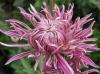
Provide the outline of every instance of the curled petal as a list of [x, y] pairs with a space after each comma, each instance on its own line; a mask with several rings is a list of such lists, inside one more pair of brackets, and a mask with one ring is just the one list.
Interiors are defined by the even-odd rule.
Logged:
[[89, 74], [95, 72], [100, 73], [100, 71], [96, 69], [92, 69], [85, 71], [80, 74]]
[[44, 13], [45, 11], [46, 16], [48, 19], [52, 17], [49, 9], [45, 2], [43, 2], [44, 7], [43, 8]]
[[54, 68], [57, 69], [57, 58], [58, 57], [54, 56]]
[[95, 47], [95, 44], [81, 44], [79, 47], [89, 51], [100, 51], [100, 48]]
[[1, 45], [8, 47], [23, 47], [30, 46], [30, 44], [6, 44], [2, 42], [0, 42]]
[[14, 19], [8, 19], [10, 20], [6, 20], [6, 22], [17, 23], [22, 26], [29, 30], [30, 32], [32, 29], [24, 23], [18, 20]]
[[73, 27], [73, 33], [76, 33], [79, 29], [80, 31], [79, 27], [80, 29], [80, 17], [77, 17], [73, 25], [74, 29]]
[[84, 38], [79, 40], [81, 41], [79, 42], [85, 42], [96, 41], [98, 39], [94, 38]]
[[58, 6], [55, 4], [54, 9], [54, 16], [57, 17], [61, 16], [60, 10]]
[[65, 6], [63, 4], [62, 7], [63, 7], [61, 12], [61, 16], [64, 17], [65, 11]]
[[40, 52], [43, 52], [44, 50], [44, 49], [36, 39], [36, 43], [38, 47]]
[[30, 5], [31, 9], [33, 13], [31, 14], [35, 13], [39, 13], [37, 11], [31, 3]]
[[70, 5], [72, 4], [70, 4], [65, 17], [68, 22], [70, 22], [72, 18], [73, 14], [73, 10], [74, 4]]
[[92, 28], [95, 22], [94, 20], [89, 27], [89, 28], [82, 30], [75, 35], [75, 38], [82, 38], [91, 36], [93, 32]]
[[74, 33], [82, 29], [83, 25], [92, 20], [93, 20], [93, 18], [89, 19], [89, 17], [93, 14], [91, 13], [86, 16], [80, 19], [80, 17], [77, 17], [73, 25], [74, 27], [73, 31], [74, 29]]
[[25, 18], [31, 22], [32, 22], [32, 15], [27, 12], [21, 7], [19, 7], [20, 11], [20, 12]]
[[82, 18], [80, 20], [79, 26], [81, 27], [88, 22], [92, 20], [93, 20], [93, 18], [89, 19], [92, 14], [91, 12], [90, 14], [89, 14]]
[[59, 51], [59, 49], [64, 45], [59, 46], [56, 50], [55, 50], [51, 53], [54, 54], [58, 51]]
[[6, 31], [0, 30], [0, 32], [1, 32], [6, 35], [13, 37], [19, 38], [19, 34], [14, 30]]
[[86, 64], [94, 67], [99, 68], [90, 58], [84, 55], [81, 57], [81, 60]]
[[36, 62], [34, 66], [34, 67], [35, 72], [37, 68], [39, 63], [40, 63], [39, 59], [36, 59]]
[[51, 62], [52, 64], [51, 60], [51, 56], [50, 59], [49, 57], [46, 63], [46, 66], [51, 67]]
[[1, 30], [0, 31], [1, 32], [6, 35], [11, 37], [13, 40], [18, 41], [16, 40], [27, 38], [27, 34], [29, 33], [26, 33], [26, 32], [22, 30], [17, 28], [16, 30], [5, 31]]
[[75, 74], [73, 70], [64, 58], [60, 55], [58, 55], [58, 66], [64, 73], [65, 74]]
[[32, 51], [26, 51], [28, 52], [23, 52], [12, 57], [4, 64], [7, 65], [12, 62], [16, 60], [20, 59], [29, 55]]

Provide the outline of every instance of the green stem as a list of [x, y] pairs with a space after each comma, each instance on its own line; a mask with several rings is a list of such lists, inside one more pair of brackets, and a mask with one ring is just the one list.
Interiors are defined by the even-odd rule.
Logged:
[[55, 0], [50, 0], [50, 2], [51, 14], [53, 14], [53, 12], [52, 12], [55, 2]]

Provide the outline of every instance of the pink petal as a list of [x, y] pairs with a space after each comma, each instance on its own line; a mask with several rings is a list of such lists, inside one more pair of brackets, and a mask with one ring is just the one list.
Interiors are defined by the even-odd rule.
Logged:
[[100, 73], [100, 71], [96, 69], [92, 69], [82, 72], [82, 74], [89, 74], [95, 72], [96, 72]]
[[77, 17], [73, 25], [74, 26], [73, 31], [73, 33], [76, 33], [79, 29], [80, 31], [79, 27], [80, 29], [80, 24], [79, 26], [80, 22], [80, 17]]
[[44, 49], [36, 39], [36, 43], [40, 52], [42, 53], [44, 50]]
[[73, 7], [75, 6], [70, 4], [66, 14], [65, 17], [68, 22], [70, 22], [72, 18], [73, 14]]
[[17, 29], [17, 31], [15, 30], [6, 31], [0, 30], [0, 32], [1, 32], [6, 35], [11, 37], [12, 39], [17, 40], [22, 39], [27, 37], [27, 33], [22, 30]]
[[64, 73], [65, 74], [75, 74], [73, 70], [64, 58], [60, 55], [58, 55], [58, 66]]
[[88, 18], [93, 14], [88, 14], [88, 15], [80, 19], [80, 17], [77, 17], [73, 25], [74, 27], [74, 32], [77, 32], [78, 30], [82, 29], [83, 25], [92, 20], [93, 20], [93, 18], [89, 19]]
[[19, 39], [21, 36], [14, 30], [6, 31], [0, 30], [0, 32], [1, 32], [6, 35], [11, 37]]
[[54, 16], [57, 17], [61, 16], [60, 10], [58, 6], [55, 4], [54, 9]]
[[86, 51], [100, 51], [100, 48], [95, 47], [95, 44], [82, 44], [78, 47], [88, 50]]
[[23, 52], [12, 57], [4, 64], [7, 65], [12, 62], [16, 60], [20, 59], [27, 56], [32, 52], [30, 51], [26, 51], [28, 52]]
[[75, 38], [79, 38], [82, 37], [82, 38], [91, 36], [93, 32], [92, 28], [94, 24], [95, 21], [93, 21], [89, 27], [89, 28], [79, 31], [81, 32], [76, 33]]
[[63, 4], [62, 8], [63, 7], [61, 12], [61, 16], [64, 17], [65, 11], [65, 6]]
[[87, 65], [88, 65], [98, 68], [98, 66], [88, 57], [84, 55], [82, 55], [81, 60]]
[[32, 15], [27, 12], [21, 7], [19, 7], [20, 11], [20, 12], [25, 18], [31, 22], [33, 22], [32, 19]]
[[52, 17], [49, 9], [45, 2], [42, 4], [44, 5], [43, 10], [45, 12], [47, 19], [50, 19]]
[[49, 58], [48, 59], [46, 63], [46, 66], [51, 67], [51, 63], [52, 63], [51, 57]]
[[54, 54], [58, 51], [59, 51], [59, 49], [64, 45], [62, 45], [58, 47], [51, 53]]
[[17, 25], [20, 25], [31, 31], [32, 29], [24, 23], [18, 20], [14, 19], [8, 19], [10, 20], [6, 20], [6, 22], [17, 23], [19, 24]]
[[96, 41], [96, 38], [84, 38], [79, 40], [81, 41], [79, 42], [85, 42]]
[[32, 11], [32, 15], [34, 13], [38, 13], [34, 6], [31, 4], [30, 5]]
[[20, 47], [18, 48], [23, 47], [30, 46], [30, 44], [8, 44], [1, 42], [0, 43], [2, 45], [8, 47]]
[[35, 72], [37, 68], [39, 63], [40, 63], [39, 59], [36, 59], [36, 62], [34, 66], [34, 67]]
[[92, 20], [93, 20], [93, 18], [89, 19], [92, 14], [91, 12], [90, 14], [89, 14], [82, 18], [80, 20], [79, 26], [82, 27], [83, 27], [83, 25]]

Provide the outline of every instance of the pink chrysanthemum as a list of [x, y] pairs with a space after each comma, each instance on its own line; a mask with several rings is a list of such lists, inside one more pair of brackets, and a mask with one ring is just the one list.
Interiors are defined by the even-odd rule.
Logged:
[[[13, 61], [20, 59], [24, 57], [30, 57], [36, 59], [36, 63], [34, 67], [36, 71], [36, 69], [37, 67], [40, 62], [40, 58], [43, 57], [43, 63], [42, 70], [44, 74], [87, 74], [93, 72], [98, 72], [98, 70], [94, 69], [87, 70], [83, 72], [80, 69], [84, 67], [91, 66], [95, 68], [99, 68], [98, 67], [90, 58], [86, 56], [86, 54], [93, 51], [100, 50], [100, 49], [95, 47], [95, 44], [87, 44], [86, 42], [94, 41], [97, 39], [93, 38], [89, 38], [92, 34], [93, 30], [92, 29], [94, 22], [94, 20], [88, 28], [83, 28], [83, 25], [93, 20], [93, 18], [90, 18], [91, 14], [89, 14], [86, 16], [82, 18], [78, 17], [76, 19], [74, 22], [72, 21], [73, 11], [73, 5], [69, 5], [68, 9], [66, 12], [64, 5], [61, 11], [58, 6], [55, 4], [53, 11], [53, 16], [50, 12], [50, 11], [45, 3], [43, 3], [44, 7], [43, 8], [42, 13], [38, 12], [32, 5], [30, 5], [31, 7], [29, 10], [30, 13], [26, 12], [23, 8], [19, 7], [21, 14], [28, 20], [32, 23], [33, 27], [31, 28], [27, 25], [19, 20], [13, 19], [5, 20], [8, 22], [10, 22], [11, 26], [13, 29], [9, 31], [0, 30], [0, 32], [4, 33], [4, 34], [9, 36], [14, 40], [24, 39], [27, 40], [27, 44], [19, 44], [13, 45], [7, 44], [0, 42], [0, 44], [5, 46], [12, 47], [21, 47], [30, 46], [34, 49], [30, 51], [23, 52], [14, 56], [7, 61], [6, 64], [6, 65], [12, 62]], [[44, 12], [45, 15], [41, 14]]]

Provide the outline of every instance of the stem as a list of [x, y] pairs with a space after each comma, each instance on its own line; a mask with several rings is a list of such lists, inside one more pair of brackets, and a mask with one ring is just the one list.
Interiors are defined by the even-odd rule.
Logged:
[[55, 0], [50, 0], [50, 6], [52, 15], [54, 13], [52, 12], [55, 2]]
[[55, 0], [51, 0], [51, 6], [53, 9], [55, 2]]

